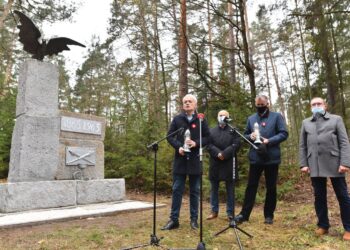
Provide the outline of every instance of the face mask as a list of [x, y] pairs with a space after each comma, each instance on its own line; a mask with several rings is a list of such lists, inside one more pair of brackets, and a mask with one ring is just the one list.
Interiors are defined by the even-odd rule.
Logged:
[[317, 114], [324, 114], [325, 111], [323, 107], [312, 107], [312, 112], [314, 115]]
[[267, 110], [267, 106], [256, 106], [256, 109], [259, 114], [262, 114]]
[[219, 125], [225, 125], [226, 124], [224, 120], [226, 117], [224, 116], [218, 116], [217, 118]]

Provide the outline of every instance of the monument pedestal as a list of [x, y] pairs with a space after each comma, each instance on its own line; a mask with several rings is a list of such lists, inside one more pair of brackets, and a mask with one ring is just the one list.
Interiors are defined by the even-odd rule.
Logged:
[[0, 212], [7, 213], [31, 210], [42, 209], [55, 208], [73, 206], [97, 203], [110, 202], [119, 201], [125, 199], [125, 183], [124, 179], [103, 179], [99, 180], [91, 180], [87, 181], [75, 180], [45, 181], [27, 182], [9, 183], [0, 185]]
[[55, 175], [59, 158], [59, 144], [60, 126], [58, 104], [58, 87], [59, 83], [58, 79], [59, 75], [57, 67], [49, 63], [32, 59], [25, 62], [20, 68], [18, 91], [16, 102], [16, 121], [12, 137], [10, 161], [8, 180], [10, 182], [20, 182], [54, 180]]
[[21, 182], [55, 180], [55, 176], [57, 171], [57, 163], [59, 160], [59, 145], [60, 121], [58, 116], [54, 117], [37, 117], [25, 115], [22, 115], [16, 119], [15, 126], [12, 137], [10, 164], [8, 179], [9, 182]]

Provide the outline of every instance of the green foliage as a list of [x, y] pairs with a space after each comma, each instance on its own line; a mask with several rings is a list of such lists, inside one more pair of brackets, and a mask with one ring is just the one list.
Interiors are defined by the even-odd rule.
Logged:
[[[139, 128], [137, 128], [135, 122], [127, 130], [120, 133], [108, 127], [106, 132], [105, 147], [105, 175], [109, 178], [125, 178], [128, 187], [133, 189], [140, 190], [149, 191], [153, 189], [154, 154], [152, 150], [147, 150], [147, 145], [151, 143], [149, 132], [151, 128], [144, 122], [140, 121]], [[173, 151], [167, 144], [165, 140], [159, 144], [159, 149], [157, 153], [157, 176], [158, 180], [157, 185], [159, 191], [169, 190], [171, 175], [171, 160]]]
[[63, 20], [70, 19], [77, 8], [77, 3], [71, 1], [61, 0], [51, 0], [39, 1], [30, 0], [26, 1], [14, 1], [13, 9], [17, 9], [25, 13], [33, 18], [41, 21], [46, 20], [52, 21], [59, 20]]
[[59, 97], [58, 95], [59, 101], [59, 109], [65, 110], [72, 111], [72, 96], [71, 94], [72, 90], [69, 84], [69, 76], [67, 71], [65, 67], [65, 62], [61, 59], [58, 60], [59, 78]]
[[0, 113], [0, 178], [6, 178], [8, 173], [9, 162], [10, 154], [11, 143], [12, 133], [14, 125], [15, 116], [16, 94], [12, 94], [11, 92], [7, 92], [4, 96], [0, 98], [0, 108], [1, 106]]

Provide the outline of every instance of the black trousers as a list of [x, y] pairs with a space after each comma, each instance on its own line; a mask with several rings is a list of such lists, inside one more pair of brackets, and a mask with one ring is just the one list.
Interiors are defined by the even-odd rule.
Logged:
[[[318, 226], [322, 228], [328, 229], [330, 226], [328, 215], [327, 196], [327, 178], [323, 177], [311, 177], [312, 185], [314, 189], [315, 203], [314, 202], [316, 212], [318, 219]], [[347, 190], [347, 185], [345, 177], [331, 177], [331, 182], [337, 198], [339, 203], [341, 219], [345, 230], [350, 232], [350, 198], [349, 194]]]
[[249, 219], [252, 210], [254, 205], [259, 182], [262, 172], [264, 172], [266, 184], [266, 195], [264, 209], [264, 216], [274, 218], [274, 212], [276, 207], [277, 199], [277, 186], [278, 168], [278, 164], [274, 164], [272, 165], [250, 165], [249, 172], [247, 188], [246, 187], [244, 202], [242, 208], [241, 214], [247, 219]]

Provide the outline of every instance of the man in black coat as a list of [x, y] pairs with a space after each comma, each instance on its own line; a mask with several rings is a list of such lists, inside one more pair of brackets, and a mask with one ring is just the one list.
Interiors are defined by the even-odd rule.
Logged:
[[236, 153], [239, 149], [240, 139], [236, 133], [232, 133], [231, 128], [226, 125], [225, 118], [229, 118], [229, 114], [225, 109], [218, 112], [218, 125], [210, 130], [210, 139], [207, 147], [210, 155], [209, 177], [211, 185], [210, 201], [211, 205], [211, 214], [206, 218], [209, 220], [216, 218], [218, 216], [219, 208], [219, 203], [218, 194], [220, 181], [225, 181], [226, 189], [226, 213], [229, 220], [233, 220], [234, 198], [234, 187], [235, 171], [237, 166]]
[[[179, 228], [179, 217], [182, 200], [182, 196], [185, 188], [185, 183], [187, 174], [189, 178], [190, 196], [190, 216], [192, 229], [197, 229], [198, 225], [197, 221], [198, 217], [198, 213], [200, 178], [202, 171], [199, 157], [200, 135], [200, 120], [197, 115], [196, 111], [197, 105], [197, 100], [195, 96], [188, 94], [183, 99], [183, 108], [184, 112], [174, 117], [169, 130], [168, 135], [182, 128], [183, 128], [183, 133], [178, 133], [173, 136], [168, 137], [168, 142], [175, 150], [175, 156], [173, 164], [173, 182], [172, 203], [170, 219], [166, 225], [161, 230], [169, 230]], [[209, 129], [205, 119], [202, 123], [202, 144], [204, 147], [207, 143], [209, 138]], [[186, 130], [190, 131], [190, 138], [185, 138]], [[185, 152], [186, 147], [190, 148], [190, 152]]]

